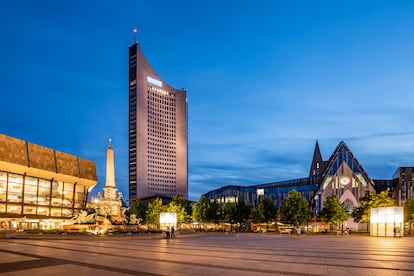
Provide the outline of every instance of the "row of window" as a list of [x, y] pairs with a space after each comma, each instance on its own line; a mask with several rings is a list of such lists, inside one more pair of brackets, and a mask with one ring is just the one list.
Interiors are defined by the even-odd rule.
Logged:
[[176, 183], [175, 178], [164, 179], [152, 178], [148, 178], [148, 184], [149, 186], [153, 186], [160, 183], [169, 184], [174, 184]]
[[160, 148], [170, 149], [175, 151], [176, 149], [175, 143], [173, 146], [172, 146], [159, 143], [154, 143], [149, 141], [148, 144], [148, 148], [150, 148], [152, 146], [159, 149]]
[[73, 216], [73, 210], [74, 209], [49, 207], [35, 206], [23, 205], [25, 206], [14, 204], [5, 204], [0, 203], [0, 213], [16, 214], [31, 215], [51, 216], [58, 217], [69, 217]]
[[152, 144], [156, 145], [154, 144], [160, 144], [173, 145], [175, 149], [175, 147], [176, 143], [174, 141], [167, 139], [154, 139], [153, 137], [149, 137], [148, 140], [148, 144], [152, 143]]
[[175, 107], [176, 99], [174, 98], [168, 98], [164, 99], [160, 97], [155, 97], [153, 93], [152, 93], [148, 95], [147, 98], [149, 102], [156, 103], [163, 105], [174, 107]]
[[[165, 99], [171, 99], [175, 100], [176, 95], [175, 93], [166, 91], [160, 88], [149, 85], [148, 86], [148, 94], [149, 92], [152, 96], [156, 96]], [[156, 92], [157, 92], [157, 94], [153, 93]], [[172, 97], [167, 97], [170, 96]]]
[[176, 137], [172, 135], [170, 135], [168, 136], [161, 132], [151, 133], [153, 132], [151, 132], [147, 134], [149, 135], [149, 136], [154, 138], [165, 139], [170, 139], [172, 141], [176, 141]]
[[148, 133], [151, 135], [159, 135], [163, 137], [164, 138], [168, 138], [173, 139], [171, 138], [176, 138], [176, 134], [175, 130], [171, 129], [160, 128], [156, 128], [148, 127]]
[[162, 152], [167, 153], [174, 154], [177, 152], [174, 150], [170, 150], [154, 147], [148, 147], [148, 150], [150, 151], [148, 151], [151, 155], [151, 151]]
[[163, 125], [161, 124], [170, 125], [176, 125], [176, 122], [174, 120], [170, 119], [160, 118], [154, 116], [156, 115], [152, 114], [148, 114], [148, 120], [156, 124]]
[[165, 114], [172, 116], [175, 116], [176, 114], [176, 108], [174, 107], [165, 106], [163, 105], [151, 102], [148, 102], [148, 107], [149, 113], [150, 115], [152, 111], [153, 113], [151, 114], [156, 115], [156, 113]]
[[176, 173], [174, 172], [163, 171], [155, 170], [149, 170], [149, 172], [148, 176], [151, 177], [161, 177], [161, 175], [174, 175], [175, 177]]
[[[55, 180], [51, 180], [0, 171], [0, 204], [5, 204], [3, 211], [5, 212], [9, 210], [9, 204], [13, 214], [18, 210], [20, 210], [20, 215], [23, 209], [24, 213], [36, 214], [35, 213], [27, 211], [23, 208], [34, 209], [38, 212], [36, 206], [39, 206], [40, 210], [44, 210], [44, 208], [54, 208], [58, 207], [69, 208], [81, 208], [86, 203], [87, 191], [87, 187], [82, 185], [64, 182]], [[20, 208], [15, 209], [16, 206]]]
[[[148, 162], [147, 166], [149, 171], [156, 169], [167, 170], [175, 171], [176, 169], [176, 163], [174, 162], [167, 162], [167, 159], [163, 160], [165, 162], [158, 162], [161, 164], [155, 164], [155, 163], [151, 158]], [[168, 159], [169, 160], [173, 161], [174, 160]]]
[[176, 155], [174, 154], [168, 153], [168, 154], [156, 152], [149, 151], [148, 154], [148, 158], [151, 159], [156, 159], [157, 156], [159, 156], [171, 158], [176, 158]]
[[163, 119], [165, 122], [161, 122], [155, 118], [156, 119], [149, 117], [148, 118], [147, 122], [150, 127], [155, 128], [161, 128], [176, 129], [176, 123], [172, 121]]

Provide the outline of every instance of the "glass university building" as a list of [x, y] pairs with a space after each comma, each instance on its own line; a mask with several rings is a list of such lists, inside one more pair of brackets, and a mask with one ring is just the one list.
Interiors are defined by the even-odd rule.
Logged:
[[268, 197], [272, 199], [277, 207], [281, 208], [285, 199], [290, 191], [295, 190], [301, 193], [309, 203], [315, 214], [318, 214], [323, 208], [327, 198], [333, 194], [338, 198], [339, 202], [345, 205], [349, 211], [359, 206], [359, 199], [367, 192], [379, 192], [388, 189], [390, 194], [395, 200], [397, 205], [401, 206], [405, 200], [412, 197], [414, 193], [414, 167], [399, 167], [390, 180], [372, 180], [346, 144], [342, 140], [336, 148], [328, 160], [323, 160], [319, 147], [318, 142], [316, 143], [308, 177], [284, 181], [248, 186], [235, 186], [237, 185], [226, 186], [206, 193], [205, 196], [211, 200], [217, 200], [222, 203], [243, 201], [250, 206], [257, 207], [260, 202], [264, 197]]
[[167, 197], [172, 197], [176, 195], [181, 195], [187, 200], [188, 181], [187, 176], [187, 94], [185, 90], [173, 88], [160, 78], [147, 61], [138, 43], [134, 43], [129, 49], [129, 201], [157, 195]]

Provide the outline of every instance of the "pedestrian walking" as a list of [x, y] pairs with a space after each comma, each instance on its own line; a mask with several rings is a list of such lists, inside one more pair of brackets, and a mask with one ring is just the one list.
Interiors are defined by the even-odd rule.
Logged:
[[170, 239], [175, 240], [175, 231], [174, 226], [171, 226], [170, 231]]
[[170, 241], [170, 228], [171, 227], [167, 226], [166, 235], [166, 240], [169, 241]]

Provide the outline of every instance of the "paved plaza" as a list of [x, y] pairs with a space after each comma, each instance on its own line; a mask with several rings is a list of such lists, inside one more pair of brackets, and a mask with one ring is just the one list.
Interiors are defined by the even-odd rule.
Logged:
[[323, 275], [414, 275], [414, 237], [394, 238], [383, 238], [354, 235], [348, 236], [325, 235], [303, 236], [298, 238], [288, 235], [241, 233], [231, 234], [227, 236], [221, 233], [196, 233], [194, 234], [177, 234], [176, 240], [168, 242], [161, 235], [149, 234], [138, 236], [78, 236], [35, 236], [19, 238], [0, 239], [0, 274], [5, 275], [164, 275], [213, 275], [217, 276], [230, 275]]

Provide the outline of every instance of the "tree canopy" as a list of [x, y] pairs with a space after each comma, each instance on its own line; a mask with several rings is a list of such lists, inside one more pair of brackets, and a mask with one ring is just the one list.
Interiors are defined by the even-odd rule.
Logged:
[[254, 216], [256, 220], [254, 221], [259, 222], [270, 222], [274, 219], [275, 219], [277, 213], [277, 209], [275, 204], [271, 198], [267, 197], [265, 197], [260, 202], [258, 207], [253, 212], [253, 216]]
[[388, 189], [377, 194], [374, 192], [367, 192], [364, 196], [360, 198], [360, 207], [354, 208], [352, 215], [356, 222], [365, 222], [370, 223], [370, 212], [371, 208], [395, 206], [395, 202], [392, 198], [388, 196]]
[[281, 209], [281, 215], [282, 221], [298, 226], [306, 223], [310, 221], [312, 217], [312, 211], [311, 211], [307, 201], [300, 193], [295, 190], [291, 190], [285, 200]]
[[338, 198], [334, 195], [330, 195], [327, 199], [324, 205], [324, 207], [321, 211], [319, 215], [321, 221], [327, 222], [329, 224], [339, 224], [348, 219], [349, 215], [346, 209], [346, 207], [339, 203]]
[[159, 219], [160, 217], [160, 213], [166, 210], [166, 207], [162, 205], [162, 200], [161, 198], [157, 198], [152, 202], [148, 204], [148, 209], [146, 215], [146, 219], [147, 223], [157, 227], [158, 229], [160, 225]]
[[177, 217], [177, 222], [178, 224], [186, 222], [190, 220], [190, 216], [188, 210], [188, 204], [186, 200], [180, 195], [176, 195], [178, 196], [173, 197], [172, 201], [168, 204], [167, 211], [168, 212], [175, 212]]
[[132, 207], [131, 205], [129, 209], [129, 213], [130, 215], [134, 214], [137, 220], [138, 219], [140, 221], [145, 221], [147, 208], [143, 202], [140, 200], [138, 199], [133, 202]]

